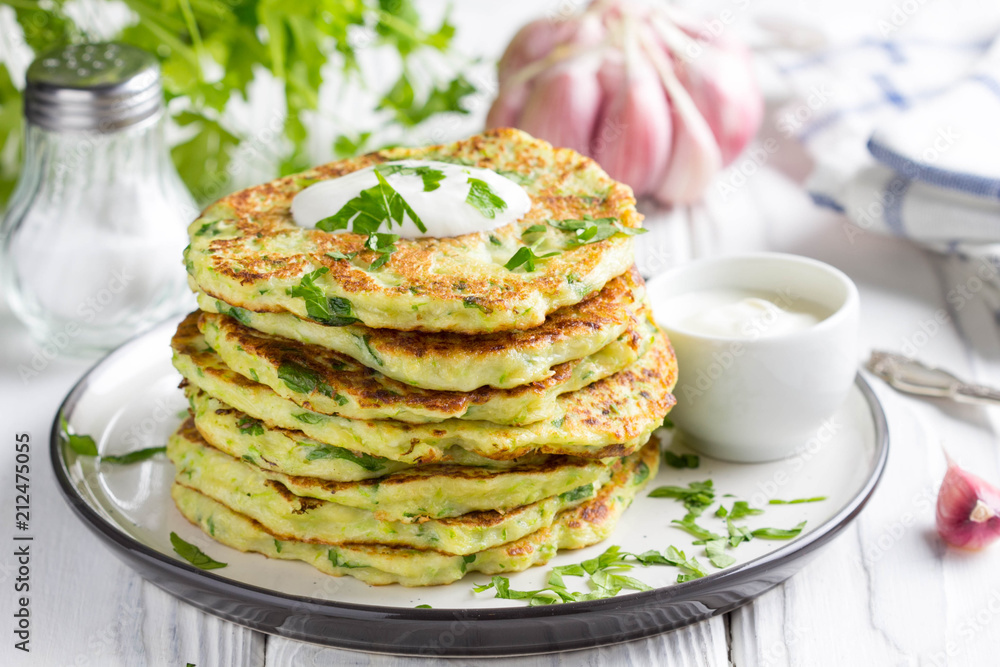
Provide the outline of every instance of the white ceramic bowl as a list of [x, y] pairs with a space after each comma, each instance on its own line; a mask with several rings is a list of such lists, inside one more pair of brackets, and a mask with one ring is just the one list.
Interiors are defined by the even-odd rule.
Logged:
[[[691, 445], [708, 455], [730, 461], [759, 462], [783, 458], [835, 426], [827, 421], [846, 398], [856, 373], [859, 302], [857, 288], [844, 273], [822, 262], [794, 255], [775, 253], [752, 253], [698, 261], [679, 267], [648, 282], [648, 290], [657, 321], [670, 338], [678, 357], [679, 379], [675, 392], [678, 402], [670, 416]], [[768, 337], [742, 338], [708, 335], [691, 331], [671, 319], [669, 301], [679, 296], [705, 290], [734, 288], [767, 292], [812, 302], [829, 315], [819, 322], [801, 330]]]

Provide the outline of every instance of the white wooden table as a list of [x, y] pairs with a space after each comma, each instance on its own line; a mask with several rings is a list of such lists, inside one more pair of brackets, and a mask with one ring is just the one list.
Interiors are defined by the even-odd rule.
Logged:
[[[946, 550], [935, 536], [933, 502], [945, 468], [941, 444], [968, 468], [1000, 481], [1000, 410], [954, 406], [938, 401], [907, 398], [872, 380], [887, 413], [892, 443], [888, 466], [876, 495], [857, 521], [791, 580], [733, 613], [657, 637], [592, 651], [492, 661], [495, 665], [703, 665], [708, 667], [770, 665], [932, 665], [981, 666], [1000, 664], [1000, 546], [976, 555]], [[216, 619], [170, 597], [121, 564], [79, 523], [59, 496], [46, 453], [48, 429], [60, 400], [90, 363], [56, 357], [38, 376], [22, 382], [17, 372], [38, 350], [5, 308], [0, 313], [0, 494], [5, 512], [0, 535], [0, 665], [199, 666], [426, 665], [426, 660], [378, 656], [318, 647], [262, 634]], [[844, 219], [813, 207], [797, 182], [804, 167], [793, 146], [789, 146], [725, 203], [713, 196], [704, 207], [650, 215], [639, 266], [652, 274], [692, 258], [748, 250], [772, 249], [812, 256], [841, 268], [858, 283], [862, 298], [861, 362], [872, 348], [901, 350], [907, 342], [918, 346], [920, 358], [980, 382], [1000, 385], [1000, 329], [992, 314], [998, 298], [985, 287], [959, 309], [948, 302], [948, 293], [967, 282], [961, 266], [900, 241], [865, 233], [849, 241]], [[32, 642], [30, 655], [12, 649], [16, 567], [12, 554], [14, 434], [31, 434], [33, 555], [31, 575]], [[493, 8], [459, 7], [459, 26], [501, 24], [491, 56], [517, 23], [549, 9], [527, 2], [504, 2]], [[929, 337], [920, 333], [941, 312], [946, 323]], [[892, 3], [878, 1], [854, 11], [871, 12], [871, 4], [891, 8]], [[473, 664], [460, 658], [449, 664]]]

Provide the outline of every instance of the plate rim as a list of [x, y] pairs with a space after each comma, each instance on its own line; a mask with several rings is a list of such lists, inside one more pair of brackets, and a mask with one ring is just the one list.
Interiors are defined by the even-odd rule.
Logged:
[[[854, 385], [860, 390], [873, 421], [875, 450], [870, 469], [863, 485], [839, 511], [807, 534], [756, 558], [699, 579], [605, 599], [532, 607], [463, 608], [455, 607], [428, 609], [362, 604], [290, 594], [232, 579], [204, 570], [159, 551], [121, 530], [92, 506], [76, 489], [69, 475], [69, 466], [62, 453], [60, 415], [70, 416], [96, 373], [115, 358], [180, 321], [180, 316], [170, 318], [136, 335], [100, 359], [84, 373], [59, 404], [50, 431], [49, 456], [62, 498], [90, 530], [102, 539], [158, 569], [161, 574], [191, 582], [209, 582], [223, 593], [259, 604], [269, 604], [276, 608], [332, 612], [324, 615], [330, 618], [345, 617], [355, 620], [387, 619], [415, 622], [455, 621], [458, 613], [463, 621], [482, 623], [579, 616], [594, 612], [641, 607], [650, 602], [667, 602], [679, 599], [695, 599], [698, 592], [708, 592], [728, 582], [738, 583], [749, 579], [751, 575], [777, 569], [822, 546], [843, 530], [869, 502], [884, 473], [889, 451], [888, 423], [881, 402], [861, 372], [856, 373]], [[165, 588], [173, 595], [210, 613], [259, 631], [330, 646], [351, 647], [336, 643], [336, 637], [306, 637], [282, 632], [280, 628], [251, 624]], [[465, 647], [456, 643], [455, 649], [469, 648], [467, 652], [446, 652], [451, 655], [524, 655], [528, 653], [488, 652], [489, 647]], [[548, 650], [567, 650], [607, 644], [612, 642], [584, 643], [578, 646], [554, 647]], [[393, 645], [383, 645], [380, 652], [414, 654]], [[159, 580], [140, 570], [139, 575], [164, 589]], [[757, 597], [757, 593], [730, 607], [735, 608]], [[718, 608], [711, 615], [728, 611]]]

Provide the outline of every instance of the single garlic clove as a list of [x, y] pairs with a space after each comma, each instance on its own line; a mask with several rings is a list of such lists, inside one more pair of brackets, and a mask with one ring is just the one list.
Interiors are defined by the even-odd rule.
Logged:
[[489, 109], [486, 120], [486, 128], [490, 129], [502, 127], [515, 127], [531, 89], [529, 83], [524, 82], [510, 83], [501, 87], [499, 94]]
[[947, 471], [939, 492], [937, 506], [937, 529], [943, 540], [951, 546], [974, 550], [981, 549], [1000, 537], [1000, 491], [981, 478], [960, 468], [949, 457]]
[[742, 45], [720, 39], [699, 58], [683, 61], [677, 74], [711, 129], [720, 149], [723, 166], [731, 163], [742, 151], [759, 129], [764, 110], [763, 99], [756, 84], [749, 53]]
[[670, 153], [672, 132], [670, 108], [654, 68], [643, 58], [637, 55], [627, 58], [616, 52], [606, 58], [598, 74], [605, 100], [591, 140], [591, 155], [611, 177], [631, 186], [636, 196], [646, 195], [663, 179]]
[[602, 101], [602, 93], [597, 77], [598, 62], [595, 56], [589, 55], [563, 61], [539, 75], [535, 81], [518, 122], [516, 126], [534, 136], [545, 140], [557, 146], [570, 148], [584, 154], [589, 153], [590, 143]]
[[542, 70], [556, 64], [560, 61], [596, 47], [606, 38], [606, 31], [598, 15], [585, 14], [560, 20], [540, 19], [526, 25], [520, 29], [506, 49], [498, 64], [498, 78], [501, 88], [510, 80], [529, 80]]
[[501, 85], [527, 65], [545, 57], [559, 44], [566, 42], [578, 30], [578, 22], [575, 17], [562, 21], [555, 21], [547, 19], [540, 19], [527, 24], [518, 31], [506, 49], [498, 64], [498, 78]]
[[664, 176], [660, 184], [654, 187], [652, 194], [660, 202], [666, 204], [687, 204], [700, 201], [712, 179], [721, 167], [721, 153], [712, 131], [689, 95], [677, 78], [671, 60], [648, 31], [641, 34], [644, 51], [657, 71], [671, 106], [673, 131], [673, 145]]

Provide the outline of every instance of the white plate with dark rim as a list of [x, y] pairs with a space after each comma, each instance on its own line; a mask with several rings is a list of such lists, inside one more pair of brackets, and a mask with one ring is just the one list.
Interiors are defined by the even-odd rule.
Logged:
[[[475, 594], [472, 586], [490, 581], [487, 575], [473, 574], [451, 585], [425, 588], [371, 587], [351, 578], [332, 578], [303, 563], [273, 560], [216, 544], [179, 514], [168, 495], [174, 467], [162, 456], [132, 465], [103, 464], [92, 457], [77, 456], [61, 439], [58, 415], [51, 433], [51, 458], [63, 496], [82, 521], [123, 560], [151, 582], [200, 609], [253, 629], [300, 640], [357, 650], [414, 655], [489, 656], [528, 654], [586, 648], [644, 637], [690, 624], [741, 606], [794, 574], [814, 552], [843, 530], [869, 500], [883, 471], [889, 447], [884, 413], [867, 383], [860, 375], [845, 404], [793, 458], [762, 464], [734, 464], [702, 457], [698, 469], [677, 470], [664, 465], [605, 542], [582, 550], [561, 552], [547, 565], [510, 575], [511, 589], [543, 589], [549, 568], [595, 557], [614, 544], [633, 554], [675, 546], [700, 559], [710, 576], [678, 584], [676, 568], [664, 566], [638, 567], [629, 574], [654, 587], [650, 592], [624, 592], [610, 599], [529, 608], [523, 600], [494, 599], [492, 591]], [[102, 455], [161, 445], [181, 420], [187, 405], [170, 362], [169, 340], [179, 320], [168, 321], [127, 343], [96, 364], [71, 391], [59, 409], [76, 432], [94, 436]], [[670, 524], [686, 513], [679, 501], [647, 497], [648, 491], [661, 485], [681, 485], [707, 479], [714, 481], [718, 501], [746, 500], [767, 511], [744, 520], [748, 527], [790, 528], [805, 520], [806, 528], [787, 542], [755, 539], [729, 551], [738, 562], [720, 571], [711, 566], [691, 536]], [[210, 571], [202, 571], [176, 556], [168, 539], [171, 530], [228, 566]], [[714, 505], [699, 521], [708, 528], [725, 534], [725, 521], [713, 516]], [[825, 495], [823, 502], [769, 506], [768, 500], [808, 498]], [[662, 440], [673, 452], [687, 451], [661, 429]]]

